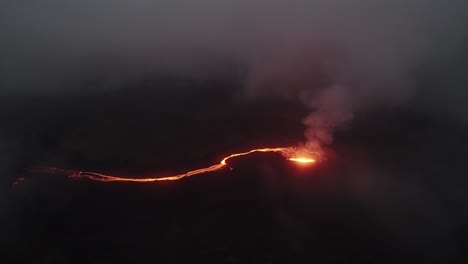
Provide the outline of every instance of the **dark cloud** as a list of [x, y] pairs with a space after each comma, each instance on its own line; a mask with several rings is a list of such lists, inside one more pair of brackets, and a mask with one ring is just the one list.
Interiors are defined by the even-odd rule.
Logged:
[[[340, 86], [350, 97], [351, 112], [373, 105], [393, 104], [408, 100], [413, 95], [424, 94], [425, 106], [441, 105], [439, 95], [455, 103], [446, 111], [464, 117], [465, 113], [456, 88], [447, 91], [445, 83], [416, 88], [412, 71], [422, 69], [428, 61], [439, 63], [448, 56], [456, 56], [464, 47], [467, 2], [460, 0], [447, 2], [437, 1], [234, 1], [203, 1], [195, 3], [184, 1], [139, 1], [82, 1], [78, 2], [42, 1], [31, 4], [23, 2], [8, 2], [3, 4], [1, 30], [4, 41], [0, 50], [1, 57], [0, 74], [3, 94], [75, 94], [116, 89], [129, 80], [134, 80], [151, 73], [159, 72], [208, 78], [221, 72], [220, 66], [228, 62], [245, 71], [245, 87], [247, 95], [270, 94], [296, 98], [305, 91], [320, 98], [320, 90]], [[458, 83], [461, 76], [446, 74], [446, 83]], [[444, 64], [451, 71], [456, 71], [459, 66], [449, 61]]]
[[[219, 57], [232, 59], [242, 63], [285, 63], [289, 64], [304, 56], [322, 54], [328, 49], [339, 54], [338, 67], [347, 67], [340, 62], [347, 60], [356, 72], [378, 78], [400, 79], [402, 74], [421, 58], [446, 55], [460, 44], [466, 34], [464, 27], [466, 20], [464, 12], [467, 5], [466, 1], [352, 1], [213, 1], [207, 0], [195, 3], [184, 1], [93, 1], [67, 2], [50, 0], [28, 3], [19, 1], [3, 3], [0, 30], [3, 36], [2, 47], [2, 76], [4, 91], [30, 92], [59, 91], [66, 88], [54, 83], [67, 78], [85, 78], [76, 74], [83, 73], [87, 61], [110, 57], [128, 64], [127, 71], [145, 72], [162, 69], [198, 71], [201, 64], [209, 64]], [[40, 85], [30, 82], [34, 77], [50, 85]], [[71, 67], [77, 71], [69, 73]]]

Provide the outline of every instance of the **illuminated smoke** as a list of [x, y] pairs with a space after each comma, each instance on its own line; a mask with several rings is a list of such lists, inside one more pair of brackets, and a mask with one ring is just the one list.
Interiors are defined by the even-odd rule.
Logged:
[[307, 117], [303, 119], [303, 124], [307, 127], [304, 133], [306, 140], [305, 146], [308, 148], [319, 150], [323, 144], [331, 144], [333, 140], [333, 132], [335, 128], [346, 123], [353, 118], [353, 110], [350, 97], [351, 96], [344, 86], [334, 85], [325, 90], [315, 98], [306, 100], [306, 105], [313, 110]]
[[353, 118], [356, 96], [354, 92], [356, 87], [352, 79], [358, 71], [349, 65], [353, 64], [342, 50], [332, 45], [317, 44], [321, 42], [302, 38], [292, 35], [287, 43], [274, 46], [271, 51], [265, 52], [264, 58], [254, 58], [251, 63], [246, 85], [248, 94], [254, 97], [271, 94], [294, 101], [300, 100], [310, 112], [303, 118], [302, 122], [305, 127], [305, 142], [301, 145], [307, 149], [320, 151], [323, 146], [332, 143], [334, 130], [345, 124]]

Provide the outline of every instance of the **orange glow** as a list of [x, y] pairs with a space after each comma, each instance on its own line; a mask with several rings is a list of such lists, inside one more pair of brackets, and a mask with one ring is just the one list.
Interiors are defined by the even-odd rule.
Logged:
[[[291, 147], [281, 147], [279, 148], [265, 148], [255, 149], [245, 152], [231, 154], [222, 159], [219, 164], [217, 164], [207, 167], [198, 169], [175, 175], [163, 177], [135, 178], [120, 177], [102, 174], [94, 172], [67, 170], [51, 167], [44, 167], [40, 168], [40, 172], [65, 174], [70, 178], [77, 178], [86, 179], [103, 182], [138, 182], [142, 183], [160, 181], [173, 181], [192, 176], [216, 171], [221, 169], [228, 165], [227, 161], [233, 158], [247, 155], [258, 152], [272, 152], [280, 154], [290, 161], [301, 163], [313, 163], [317, 161], [313, 158], [307, 157], [302, 157], [302, 153], [313, 154], [308, 151]], [[301, 154], [301, 156], [297, 155]]]
[[315, 163], [316, 161], [316, 160], [312, 158], [302, 157], [293, 158], [295, 157], [291, 158], [288, 159], [288, 160], [300, 163]]

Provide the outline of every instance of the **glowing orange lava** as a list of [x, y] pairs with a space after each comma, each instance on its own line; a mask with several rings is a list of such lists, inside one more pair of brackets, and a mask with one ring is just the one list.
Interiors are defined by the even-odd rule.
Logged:
[[289, 158], [288, 160], [300, 163], [315, 163], [316, 161], [316, 160], [312, 158], [302, 157], [296, 157], [298, 158], [292, 157], [294, 158]]
[[[290, 161], [301, 163], [313, 163], [317, 160], [311, 156], [314, 154], [305, 150], [292, 147], [284, 147], [282, 148], [266, 148], [254, 149], [246, 152], [236, 153], [230, 155], [222, 159], [220, 163], [207, 167], [198, 169], [175, 175], [163, 177], [149, 178], [130, 178], [107, 175], [94, 172], [67, 170], [51, 167], [44, 167], [40, 168], [40, 171], [48, 173], [59, 173], [67, 175], [70, 178], [79, 178], [105, 182], [138, 182], [142, 183], [146, 182], [165, 181], [172, 181], [196, 175], [215, 171], [219, 170], [227, 166], [227, 161], [232, 158], [243, 156], [258, 152], [274, 152], [279, 153]], [[303, 156], [305, 152], [309, 155], [307, 157]]]

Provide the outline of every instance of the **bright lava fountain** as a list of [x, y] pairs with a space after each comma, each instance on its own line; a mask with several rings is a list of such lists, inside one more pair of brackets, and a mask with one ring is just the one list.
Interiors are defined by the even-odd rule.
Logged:
[[163, 177], [151, 178], [130, 178], [107, 175], [93, 172], [59, 169], [54, 167], [43, 167], [39, 168], [40, 172], [64, 174], [70, 178], [76, 178], [85, 179], [103, 182], [138, 182], [142, 183], [160, 181], [172, 181], [179, 180], [183, 178], [219, 170], [228, 165], [227, 161], [233, 158], [247, 155], [259, 152], [272, 152], [279, 153], [288, 160], [300, 164], [308, 164], [315, 163], [317, 154], [304, 149], [300, 149], [293, 147], [282, 147], [278, 148], [264, 148], [254, 149], [246, 152], [236, 153], [227, 156], [220, 161], [220, 163], [207, 167], [198, 169], [175, 175]]

